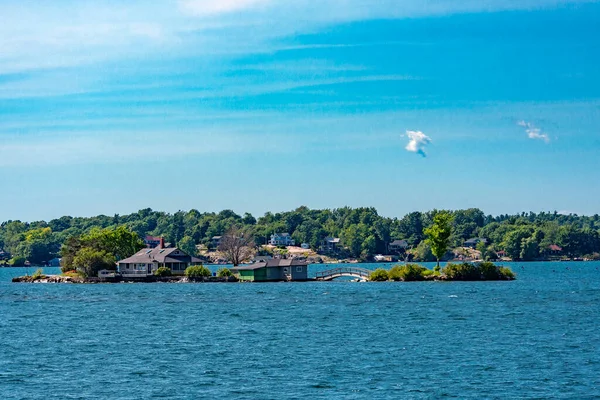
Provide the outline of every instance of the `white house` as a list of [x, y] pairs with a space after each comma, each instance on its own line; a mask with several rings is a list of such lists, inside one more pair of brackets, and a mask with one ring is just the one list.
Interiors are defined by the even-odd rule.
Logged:
[[270, 238], [270, 244], [276, 246], [294, 246], [295, 242], [288, 233], [274, 233]]

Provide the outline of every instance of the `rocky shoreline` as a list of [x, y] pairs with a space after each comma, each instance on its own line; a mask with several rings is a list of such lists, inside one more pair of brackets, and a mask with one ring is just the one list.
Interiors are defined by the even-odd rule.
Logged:
[[238, 280], [234, 277], [216, 277], [194, 278], [190, 278], [183, 276], [172, 276], [166, 277], [148, 276], [132, 278], [119, 276], [104, 278], [88, 278], [68, 276], [58, 275], [43, 275], [39, 276], [22, 276], [13, 278], [11, 282], [18, 283], [61, 283], [84, 284], [111, 283], [197, 283], [201, 282], [212, 283], [216, 283], [237, 282]]

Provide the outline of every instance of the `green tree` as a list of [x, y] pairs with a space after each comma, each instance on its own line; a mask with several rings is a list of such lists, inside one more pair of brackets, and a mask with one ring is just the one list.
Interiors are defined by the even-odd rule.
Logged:
[[436, 271], [439, 271], [440, 267], [439, 262], [442, 257], [446, 254], [450, 242], [450, 238], [452, 234], [452, 227], [453, 215], [445, 211], [439, 211], [433, 218], [433, 223], [431, 227], [425, 229], [424, 232], [427, 237], [426, 242], [431, 246], [431, 250], [437, 261], [436, 267]]
[[191, 256], [196, 256], [197, 254], [196, 244], [193, 239], [189, 236], [184, 236], [179, 242], [177, 246], [180, 249], [186, 253]]
[[527, 261], [535, 260], [539, 255], [539, 248], [538, 243], [533, 237], [529, 237], [531, 238], [523, 239], [522, 242], [520, 255], [520, 259]]
[[77, 271], [87, 277], [96, 276], [100, 270], [104, 269], [113, 270], [116, 268], [116, 261], [115, 256], [104, 250], [97, 250], [89, 247], [85, 247], [78, 252], [73, 261]]

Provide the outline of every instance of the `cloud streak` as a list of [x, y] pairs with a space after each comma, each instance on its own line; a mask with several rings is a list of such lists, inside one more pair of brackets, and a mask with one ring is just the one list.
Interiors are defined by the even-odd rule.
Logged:
[[528, 138], [536, 140], [542, 140], [547, 143], [551, 141], [547, 134], [542, 132], [541, 128], [536, 127], [533, 123], [527, 122], [523, 120], [517, 123], [519, 126], [524, 127], [527, 134]]
[[405, 149], [410, 152], [416, 153], [422, 156], [422, 157], [426, 157], [425, 149], [427, 145], [431, 144], [431, 138], [426, 135], [420, 131], [406, 131], [406, 135], [407, 135], [409, 139], [409, 143], [406, 145]]
[[184, 13], [188, 13], [192, 15], [211, 15], [225, 13], [229, 13], [247, 9], [262, 5], [269, 2], [266, 0], [181, 0], [179, 3], [181, 9]]

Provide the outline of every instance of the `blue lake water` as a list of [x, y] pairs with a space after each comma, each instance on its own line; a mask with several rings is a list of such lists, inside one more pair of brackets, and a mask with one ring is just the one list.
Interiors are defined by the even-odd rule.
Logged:
[[[600, 399], [600, 263], [523, 263], [511, 265], [519, 279], [512, 282], [451, 282], [385, 283], [330, 282], [251, 284], [113, 284], [91, 285], [48, 284], [12, 284], [10, 278], [25, 273], [25, 269], [0, 269], [0, 399], [52, 399], [229, 398], [252, 399], [308, 398], [382, 399], [387, 398], [531, 398]], [[327, 266], [311, 266], [312, 273]]]

